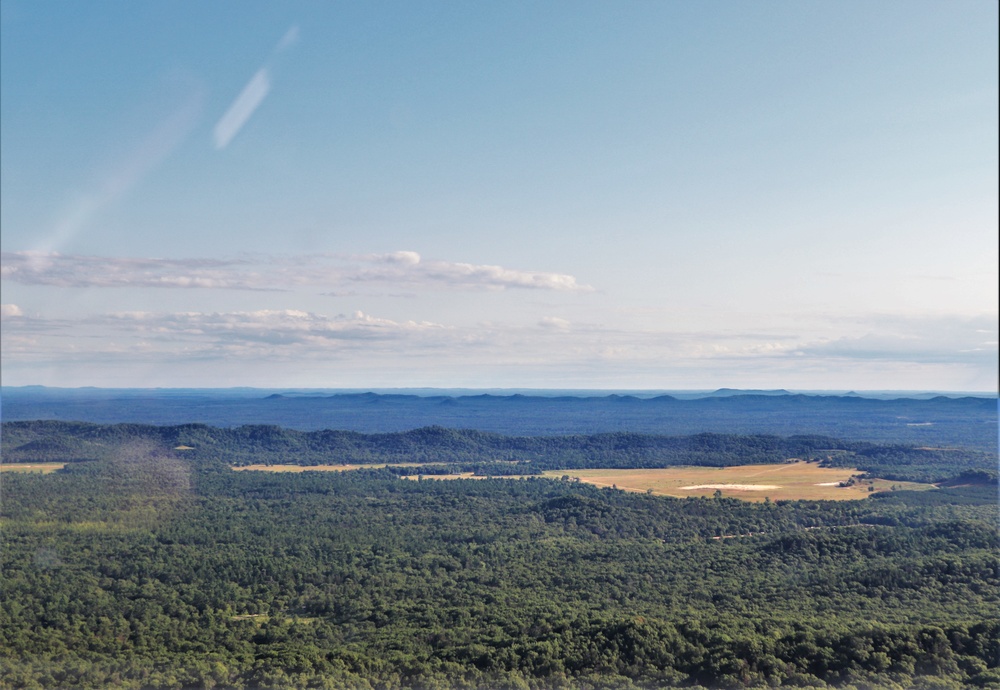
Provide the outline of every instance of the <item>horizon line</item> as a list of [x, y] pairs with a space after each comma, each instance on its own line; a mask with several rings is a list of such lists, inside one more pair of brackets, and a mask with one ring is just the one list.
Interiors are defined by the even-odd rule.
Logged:
[[754, 393], [758, 392], [775, 394], [824, 393], [844, 395], [866, 393], [957, 394], [1000, 395], [1000, 391], [976, 389], [900, 389], [878, 388], [827, 389], [817, 388], [742, 388], [725, 386], [705, 388], [627, 388], [593, 387], [564, 388], [560, 387], [506, 386], [465, 386], [461, 385], [411, 386], [323, 386], [311, 387], [289, 386], [66, 386], [55, 386], [40, 384], [23, 384], [19, 385], [0, 385], [0, 389], [99, 390], [117, 391], [138, 390], [156, 390], [171, 391], [186, 390], [219, 391], [254, 390], [267, 391], [345, 391], [358, 392], [448, 390], [494, 391], [585, 392], [605, 391], [610, 393], [619, 392], [656, 393], [695, 393], [728, 391]]

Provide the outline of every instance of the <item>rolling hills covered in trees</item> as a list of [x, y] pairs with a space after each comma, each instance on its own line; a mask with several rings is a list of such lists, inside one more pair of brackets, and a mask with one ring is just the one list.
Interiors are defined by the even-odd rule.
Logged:
[[679, 437], [622, 432], [584, 435], [514, 437], [487, 432], [429, 427], [402, 432], [369, 434], [346, 431], [303, 432], [265, 424], [223, 429], [201, 425], [160, 426], [128, 424], [112, 425], [39, 421], [3, 423], [4, 457], [7, 462], [75, 461], [99, 458], [126, 440], [141, 439], [170, 448], [183, 447], [186, 455], [199, 462], [241, 465], [253, 464], [396, 463], [447, 463], [447, 468], [429, 466], [400, 470], [411, 474], [450, 471], [471, 471], [489, 475], [537, 474], [547, 470], [590, 468], [650, 468], [683, 465], [720, 466], [782, 462], [791, 458], [821, 461], [833, 466], [856, 467], [874, 476], [903, 481], [942, 482], [969, 470], [996, 471], [994, 454], [975, 449], [914, 447], [910, 445], [849, 441], [817, 436], [780, 437], [765, 435], [700, 434]]
[[[669, 499], [546, 479], [507, 479], [443, 482], [400, 480], [397, 468], [335, 473], [284, 474], [232, 472], [230, 462], [261, 455], [286, 459], [330, 452], [445, 455], [455, 463], [471, 462], [478, 453], [512, 453], [600, 462], [616, 456], [674, 461], [685, 453], [709, 463], [736, 456], [746, 463], [791, 451], [831, 451], [832, 439], [720, 436], [507, 437], [435, 428], [384, 436], [309, 434], [271, 427], [246, 428], [111, 426], [44, 422], [3, 424], [4, 458], [17, 453], [76, 461], [51, 475], [3, 475], [0, 685], [4, 687], [468, 688], [767, 687], [996, 687], [1000, 680], [1000, 592], [995, 475], [963, 480], [981, 459], [971, 454], [949, 466], [952, 487], [922, 492], [897, 491], [861, 501], [748, 503], [733, 499]], [[840, 441], [837, 452], [858, 458], [883, 446]], [[889, 460], [907, 459], [917, 449], [889, 446]], [[935, 464], [899, 465], [936, 473]]]

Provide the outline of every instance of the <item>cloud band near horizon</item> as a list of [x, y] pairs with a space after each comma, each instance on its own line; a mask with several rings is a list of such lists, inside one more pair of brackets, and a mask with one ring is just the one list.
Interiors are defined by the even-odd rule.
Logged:
[[30, 315], [15, 304], [3, 304], [5, 365], [71, 356], [76, 361], [116, 354], [123, 365], [154, 353], [166, 360], [220, 360], [237, 355], [250, 361], [271, 359], [320, 362], [347, 352], [368, 361], [390, 358], [403, 362], [418, 358], [469, 366], [505, 364], [630, 363], [648, 367], [665, 362], [676, 368], [699, 362], [729, 362], [765, 368], [794, 362], [798, 366], [837, 366], [848, 370], [858, 365], [957, 366], [988, 371], [997, 358], [997, 335], [989, 317], [934, 322], [898, 323], [893, 333], [863, 333], [829, 340], [803, 334], [645, 331], [617, 329], [547, 317], [535, 323], [516, 325], [486, 324], [464, 327], [424, 321], [383, 319], [360, 311], [330, 316], [295, 309], [222, 312], [117, 312], [72, 319], [48, 319]]
[[14, 283], [70, 288], [155, 288], [261, 290], [275, 291], [310, 285], [332, 288], [361, 283], [392, 284], [418, 289], [494, 290], [521, 289], [591, 292], [593, 287], [579, 283], [573, 275], [552, 272], [512, 269], [500, 266], [423, 259], [418, 253], [410, 251], [352, 256], [320, 255], [302, 255], [278, 258], [246, 257], [227, 259], [177, 259], [99, 256], [17, 251], [0, 253], [0, 278]]

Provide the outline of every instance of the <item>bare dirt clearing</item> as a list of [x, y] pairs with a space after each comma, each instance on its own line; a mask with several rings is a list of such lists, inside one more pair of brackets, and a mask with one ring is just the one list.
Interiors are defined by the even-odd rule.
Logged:
[[703, 485], [687, 486], [680, 487], [680, 489], [686, 491], [690, 490], [717, 489], [723, 489], [743, 491], [752, 491], [773, 490], [781, 488], [779, 485], [768, 485], [762, 484], [758, 485], [744, 484], [701, 484]]

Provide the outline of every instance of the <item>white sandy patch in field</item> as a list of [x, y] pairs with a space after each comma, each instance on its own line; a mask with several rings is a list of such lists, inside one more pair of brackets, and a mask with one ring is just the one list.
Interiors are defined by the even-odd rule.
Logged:
[[836, 481], [833, 482], [817, 483], [816, 486], [837, 486], [842, 482]]
[[770, 490], [775, 490], [781, 487], [774, 485], [744, 484], [702, 484], [700, 485], [695, 485], [679, 487], [683, 490], [722, 489], [747, 491]]

